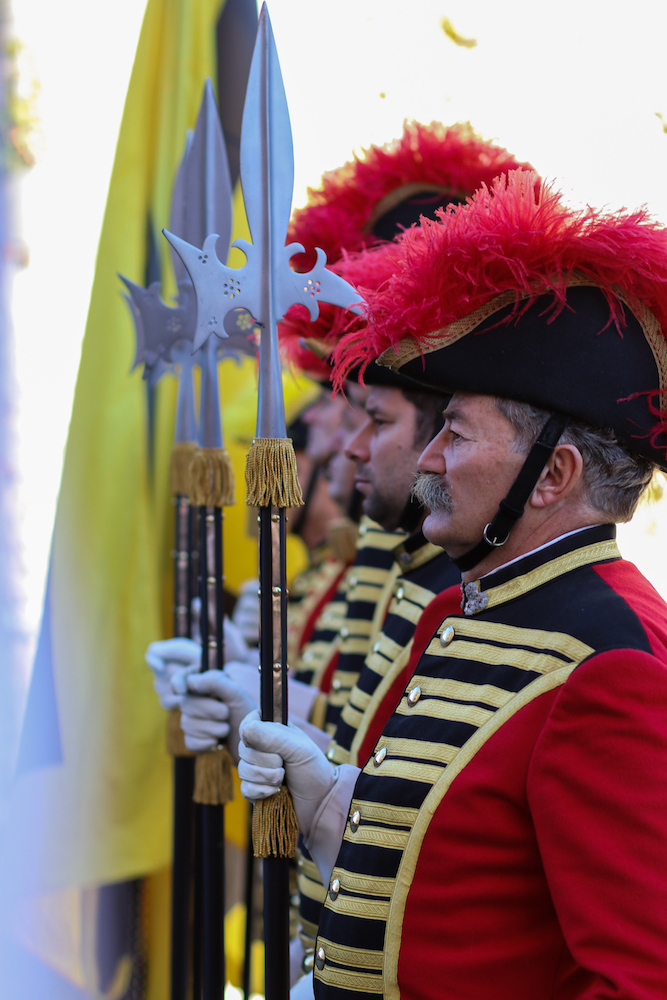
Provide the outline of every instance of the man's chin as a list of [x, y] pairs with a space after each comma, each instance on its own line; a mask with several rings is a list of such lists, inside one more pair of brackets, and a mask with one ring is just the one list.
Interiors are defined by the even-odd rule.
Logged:
[[422, 530], [425, 537], [428, 541], [444, 549], [451, 558], [455, 558], [467, 550], [467, 546], [461, 544], [455, 536], [451, 522], [451, 515], [447, 512], [436, 511], [428, 513], [423, 523]]

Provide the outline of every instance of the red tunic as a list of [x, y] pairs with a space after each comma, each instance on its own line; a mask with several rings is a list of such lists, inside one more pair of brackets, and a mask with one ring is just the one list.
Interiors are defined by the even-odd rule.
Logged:
[[359, 995], [420, 1000], [664, 1000], [667, 993], [667, 607], [634, 567], [614, 556], [609, 526], [580, 533], [481, 581], [466, 614], [454, 612], [451, 590], [437, 599], [424, 615], [441, 619], [434, 638], [429, 630], [413, 659], [414, 677], [397, 694], [386, 697], [383, 732], [373, 749], [387, 752], [366, 765], [357, 785], [345, 837], [334, 873], [341, 887], [325, 906], [318, 941], [326, 956], [316, 974], [317, 999]]

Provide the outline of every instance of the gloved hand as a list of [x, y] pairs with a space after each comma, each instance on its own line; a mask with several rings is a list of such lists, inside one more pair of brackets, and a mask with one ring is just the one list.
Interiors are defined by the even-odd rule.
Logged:
[[181, 697], [172, 689], [171, 682], [174, 674], [183, 672], [187, 673], [199, 670], [201, 657], [201, 648], [199, 644], [187, 638], [175, 638], [167, 640], [154, 642], [150, 644], [145, 655], [146, 662], [154, 674], [154, 687], [158, 695], [162, 707], [167, 710], [172, 710], [180, 707]]
[[224, 618], [224, 649], [225, 665], [231, 662], [249, 663], [256, 668], [259, 662], [259, 654], [256, 648], [249, 648], [242, 631], [234, 621], [226, 617]]
[[[188, 749], [199, 752], [211, 749], [224, 739], [234, 760], [238, 763], [239, 726], [247, 714], [257, 708], [257, 702], [237, 683], [229, 675], [226, 667], [225, 671], [210, 670], [203, 673], [178, 673], [172, 682], [181, 694], [181, 727], [185, 735], [185, 742]], [[249, 669], [246, 664], [230, 664], [229, 667], [242, 667]]]
[[245, 798], [253, 802], [277, 793], [286, 774], [287, 785], [291, 793], [300, 830], [307, 837], [317, 810], [336, 782], [337, 772], [317, 745], [304, 733], [293, 725], [284, 726], [280, 724], [260, 721], [259, 711], [254, 711], [243, 720], [240, 727], [240, 739], [238, 750], [240, 761], [238, 769], [241, 780], [241, 791]]
[[313, 972], [310, 972], [297, 981], [290, 991], [290, 1000], [314, 1000]]
[[260, 602], [258, 594], [259, 584], [258, 579], [250, 579], [242, 584], [232, 617], [233, 622], [239, 629], [247, 644], [256, 646], [259, 642], [259, 612]]

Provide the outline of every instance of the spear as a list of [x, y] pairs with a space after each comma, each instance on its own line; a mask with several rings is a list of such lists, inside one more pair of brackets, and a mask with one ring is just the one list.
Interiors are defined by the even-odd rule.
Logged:
[[[308, 308], [312, 320], [318, 318], [318, 300], [348, 308], [360, 298], [352, 287], [325, 268], [326, 254], [318, 248], [316, 266], [308, 273], [297, 273], [288, 266], [291, 257], [305, 248], [299, 244], [285, 245], [292, 196], [294, 169], [290, 122], [279, 63], [266, 5], [262, 7], [245, 102], [241, 138], [241, 181], [252, 243], [238, 239], [234, 245], [242, 249], [247, 259], [242, 269], [229, 269], [216, 257], [216, 232], [209, 233], [201, 249], [165, 232], [167, 239], [180, 255], [193, 282], [197, 303], [196, 349], [214, 332], [224, 337], [224, 320], [229, 310], [242, 306], [250, 312], [260, 328], [257, 432], [246, 465], [247, 504], [259, 508], [261, 709], [263, 719], [287, 723], [286, 604], [285, 509], [302, 504], [292, 443], [287, 437], [276, 325], [290, 306], [299, 302]], [[289, 991], [289, 858], [295, 851], [296, 821], [287, 788], [275, 797], [253, 807], [253, 838], [256, 855], [264, 858], [265, 993], [267, 1000], [286, 1000]]]
[[[170, 308], [161, 300], [158, 281], [145, 289], [120, 275], [128, 291], [126, 298], [134, 319], [137, 345], [134, 367], [144, 363], [144, 377], [152, 387], [175, 363], [179, 371], [176, 420], [170, 467], [170, 485], [175, 508], [174, 583], [174, 636], [192, 638], [192, 571], [194, 534], [193, 511], [189, 502], [189, 467], [197, 442], [197, 428], [194, 407], [191, 344], [195, 314], [191, 282], [178, 257], [174, 254], [174, 265], [178, 286], [178, 305]], [[193, 962], [190, 922], [193, 874], [194, 792], [194, 754], [186, 748], [180, 726], [180, 712], [174, 709], [169, 716], [167, 732], [167, 747], [174, 759], [172, 899], [171, 905], [170, 1000], [187, 1000], [188, 981]], [[193, 136], [188, 135], [185, 152], [175, 178], [171, 204], [170, 223], [174, 229], [183, 232], [185, 167]]]
[[[124, 279], [140, 322], [137, 328], [139, 345], [138, 358], [144, 361], [150, 378], [168, 361], [181, 363], [176, 441], [172, 458], [172, 485], [177, 496], [176, 634], [190, 618], [190, 600], [185, 598], [188, 583], [186, 533], [193, 538], [192, 517], [199, 507], [199, 574], [201, 603], [202, 669], [220, 668], [224, 665], [223, 630], [222, 506], [233, 501], [233, 475], [229, 457], [223, 446], [217, 378], [217, 346], [222, 342], [214, 337], [200, 353], [202, 369], [201, 416], [198, 447], [190, 443], [193, 437], [178, 435], [192, 409], [192, 386], [189, 352], [182, 348], [183, 338], [193, 340], [195, 310], [191, 282], [181, 262], [177, 259], [178, 305], [174, 309], [162, 303], [157, 285], [144, 290]], [[221, 747], [216, 753], [197, 756], [195, 768], [194, 799], [200, 805], [196, 808], [194, 996], [219, 1000], [224, 986], [224, 924], [223, 803], [231, 798], [230, 757]], [[175, 185], [176, 211], [172, 211], [172, 226], [186, 237], [199, 242], [213, 227], [222, 231], [221, 244], [228, 250], [231, 233], [231, 191], [224, 142], [211, 85], [207, 80], [196, 126]], [[172, 1000], [182, 1000], [187, 989], [187, 958], [190, 871], [175, 890], [172, 920]], [[225, 334], [224, 354], [256, 353], [247, 333], [247, 316], [240, 318], [237, 310], [231, 337]], [[175, 838], [175, 852], [186, 846], [183, 836]], [[178, 822], [174, 832], [185, 833]]]

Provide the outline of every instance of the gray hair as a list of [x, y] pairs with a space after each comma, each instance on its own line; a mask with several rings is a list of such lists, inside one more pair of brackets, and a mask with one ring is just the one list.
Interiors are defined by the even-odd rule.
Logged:
[[[573, 420], [561, 436], [560, 443], [571, 444], [577, 448], [583, 458], [583, 498], [589, 506], [615, 523], [630, 521], [642, 495], [649, 485], [656, 467], [649, 459], [631, 453], [618, 440], [612, 431], [595, 428]], [[550, 414], [546, 411], [528, 404], [496, 397], [497, 408], [511, 424], [515, 432], [514, 450], [526, 454], [536, 441]]]

